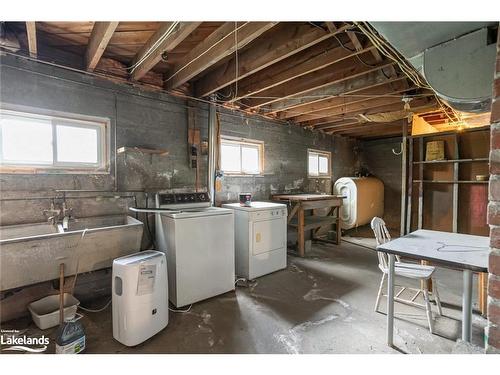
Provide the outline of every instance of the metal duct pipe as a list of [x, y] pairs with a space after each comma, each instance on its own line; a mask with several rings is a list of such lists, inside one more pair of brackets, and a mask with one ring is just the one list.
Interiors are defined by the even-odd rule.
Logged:
[[208, 191], [210, 198], [211, 205], [214, 206], [215, 204], [215, 189], [216, 167], [216, 159], [217, 137], [217, 129], [216, 108], [215, 103], [209, 104], [208, 127], [208, 187]]

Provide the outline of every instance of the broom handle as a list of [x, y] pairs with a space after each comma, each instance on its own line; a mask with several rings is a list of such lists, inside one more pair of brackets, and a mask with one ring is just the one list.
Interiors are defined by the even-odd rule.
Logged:
[[59, 287], [60, 285], [59, 294], [59, 301], [60, 321], [61, 326], [64, 322], [64, 263], [59, 264], [59, 270], [60, 282]]

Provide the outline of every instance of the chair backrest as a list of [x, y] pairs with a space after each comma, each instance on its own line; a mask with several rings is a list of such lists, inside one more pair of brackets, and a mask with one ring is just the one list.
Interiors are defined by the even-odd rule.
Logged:
[[[383, 244], [391, 240], [391, 237], [385, 223], [382, 219], [378, 217], [374, 217], [371, 222], [371, 227], [374, 233], [377, 245]], [[380, 252], [377, 252], [379, 261], [379, 266], [381, 269], [383, 271], [388, 269], [388, 257], [386, 253]]]

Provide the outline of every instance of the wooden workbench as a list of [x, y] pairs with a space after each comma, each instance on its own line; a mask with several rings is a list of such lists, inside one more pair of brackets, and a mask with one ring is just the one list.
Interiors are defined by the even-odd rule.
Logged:
[[[335, 195], [307, 194], [280, 194], [271, 196], [273, 201], [287, 202], [289, 208], [288, 217], [288, 225], [297, 228], [298, 253], [302, 258], [305, 254], [305, 230], [313, 230], [313, 237], [321, 228], [332, 224], [336, 224], [336, 244], [340, 244], [341, 237], [340, 214], [340, 209], [342, 205], [343, 196]], [[310, 210], [315, 210], [318, 209], [329, 209], [327, 216], [316, 216], [318, 215], [305, 216], [305, 211]]]

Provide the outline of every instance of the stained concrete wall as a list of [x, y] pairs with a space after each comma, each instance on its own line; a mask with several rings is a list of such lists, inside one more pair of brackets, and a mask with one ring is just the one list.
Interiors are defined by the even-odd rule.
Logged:
[[381, 140], [365, 141], [361, 143], [360, 159], [361, 167], [363, 171], [380, 179], [384, 184], [384, 219], [388, 227], [394, 229], [399, 229], [400, 225], [400, 220], [401, 206], [400, 202], [401, 198], [401, 176], [402, 172], [401, 159], [401, 155], [395, 155], [392, 151], [393, 149], [397, 151], [401, 149], [401, 138], [391, 138]]
[[[167, 189], [194, 189], [196, 171], [189, 166], [187, 144], [187, 104], [185, 100], [165, 94], [116, 83], [70, 71], [26, 61], [3, 55], [1, 59], [0, 76], [1, 81], [0, 100], [2, 104], [50, 113], [54, 111], [73, 114], [109, 118], [111, 125], [111, 150], [126, 146], [168, 150], [169, 154], [165, 156], [136, 153], [119, 154], [116, 159], [112, 152], [110, 174], [90, 175], [35, 175], [1, 174], [0, 179], [3, 196], [16, 197], [53, 193], [57, 189], [78, 189], [109, 191], [153, 191]], [[218, 202], [236, 200], [239, 191], [252, 191], [257, 199], [269, 199], [270, 194], [281, 192], [331, 192], [331, 179], [307, 179], [307, 148], [313, 148], [332, 152], [333, 162], [333, 181], [340, 176], [352, 175], [357, 167], [357, 142], [313, 132], [298, 127], [222, 110], [221, 117], [221, 134], [265, 141], [265, 174], [258, 177], [224, 177], [222, 190], [217, 196]], [[49, 201], [36, 202], [22, 203], [22, 213], [11, 214], [18, 202], [4, 205], [0, 219], [2, 224], [12, 224], [16, 222], [43, 221], [42, 210], [48, 207]], [[110, 210], [110, 206], [86, 201], [85, 205], [76, 205], [75, 217], [99, 214], [99, 207], [103, 208], [102, 215]], [[200, 130], [202, 139], [207, 139], [207, 104], [196, 104], [196, 125]], [[202, 188], [206, 186], [206, 156], [202, 156], [200, 162], [200, 179]], [[119, 203], [120, 209], [125, 209], [127, 204]]]
[[[188, 104], [184, 99], [127, 84], [114, 82], [100, 78], [7, 56], [0, 56], [0, 101], [1, 105], [51, 113], [56, 112], [109, 118], [111, 150], [126, 146], [168, 150], [169, 154], [165, 156], [136, 153], [111, 154], [110, 174], [62, 174], [56, 175], [0, 174], [0, 225], [46, 221], [42, 210], [50, 208], [51, 198], [61, 196], [57, 189], [84, 190], [99, 190], [99, 193], [66, 192], [75, 217], [95, 216], [127, 212], [127, 207], [135, 204], [134, 195], [139, 205], [143, 205], [145, 195], [136, 191], [145, 191], [195, 189], [195, 171], [188, 164], [187, 128]], [[353, 175], [358, 166], [357, 142], [312, 132], [301, 128], [221, 109], [221, 134], [265, 141], [265, 174], [260, 177], [225, 177], [217, 198], [219, 202], [236, 200], [239, 191], [252, 191], [257, 199], [269, 199], [271, 193], [286, 192], [330, 192], [332, 183], [337, 177]], [[307, 179], [307, 151], [308, 147], [332, 152], [333, 179]], [[199, 102], [196, 106], [195, 122], [203, 140], [207, 139], [208, 105]], [[207, 155], [200, 159], [200, 186], [206, 187]], [[94, 278], [88, 277], [86, 290], [92, 294], [103, 290], [103, 285], [93, 282]], [[36, 293], [28, 293], [23, 303], [35, 299]], [[143, 248], [150, 245], [146, 229]], [[128, 199], [121, 195], [132, 195]]]

